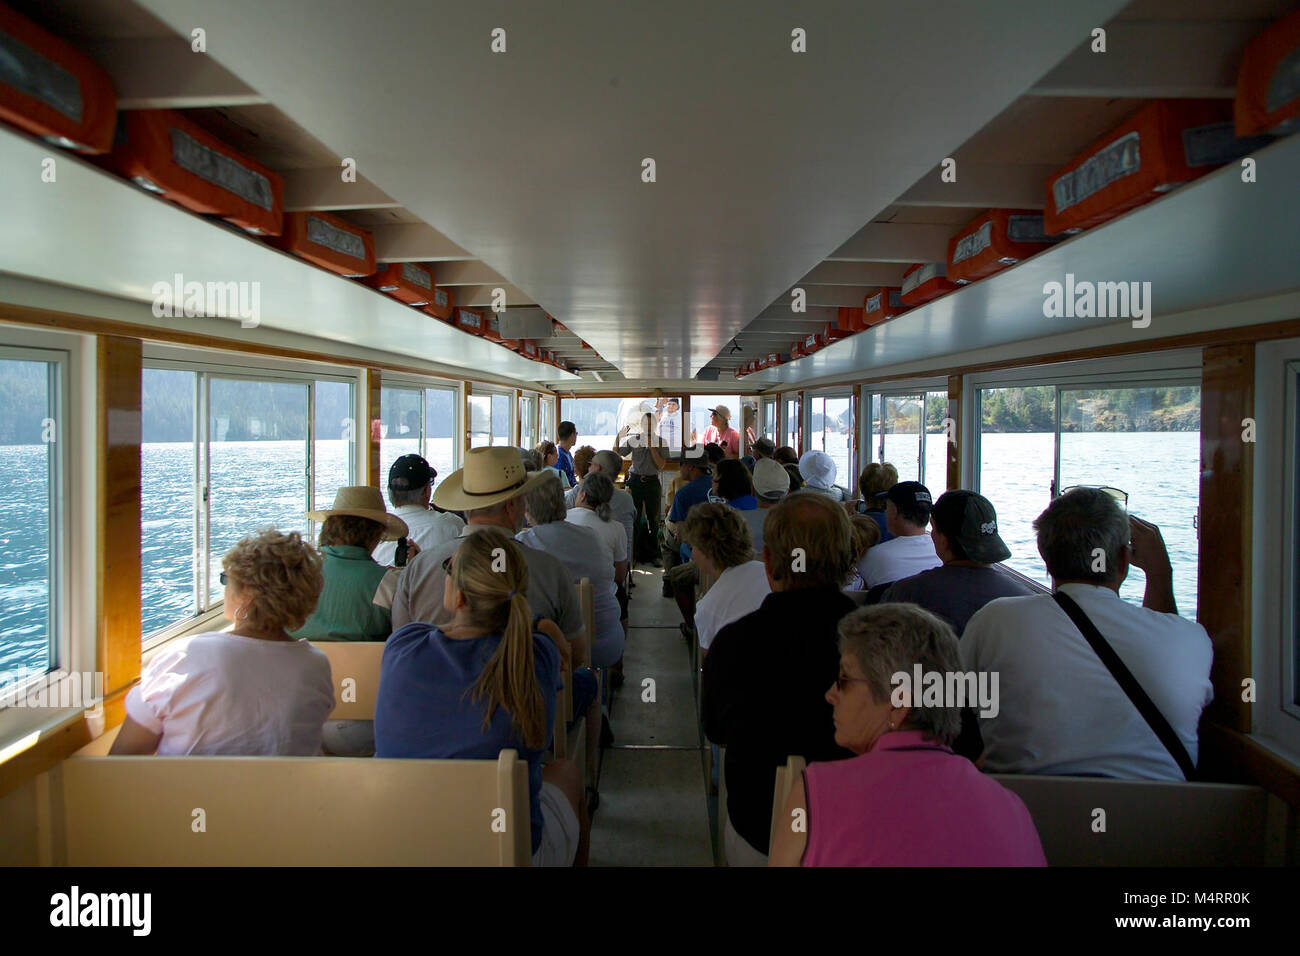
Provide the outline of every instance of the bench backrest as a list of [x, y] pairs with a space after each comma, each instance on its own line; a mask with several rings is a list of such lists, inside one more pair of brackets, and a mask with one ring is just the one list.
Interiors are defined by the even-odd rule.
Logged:
[[449, 865], [466, 866], [529, 865], [531, 845], [527, 764], [509, 749], [496, 760], [352, 760], [324, 757], [69, 757], [43, 776], [42, 859], [57, 866], [258, 866]]
[[[992, 774], [993, 778], [1019, 796], [1033, 817], [1049, 866], [1245, 866], [1283, 863], [1287, 806], [1260, 787], [1229, 784], [1115, 780], [1103, 778]], [[783, 811], [792, 783], [806, 766], [802, 757], [790, 756], [786, 765], [777, 769], [771, 830], [773, 840], [778, 827], [787, 825]]]
[[329, 720], [373, 720], [376, 703], [384, 642], [320, 641], [311, 644], [326, 655], [330, 662], [336, 704]]
[[1282, 846], [1273, 838], [1286, 806], [1260, 787], [1228, 784], [1116, 780], [1101, 778], [995, 774], [990, 776], [1020, 796], [1034, 820], [1050, 866], [1242, 866], [1281, 862]]

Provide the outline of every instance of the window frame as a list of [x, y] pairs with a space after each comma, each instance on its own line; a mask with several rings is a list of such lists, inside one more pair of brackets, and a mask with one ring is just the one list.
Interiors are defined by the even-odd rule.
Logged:
[[[475, 447], [511, 447], [514, 437], [517, 410], [515, 398], [515, 390], [502, 387], [494, 387], [472, 383], [464, 395], [463, 405], [468, 415], [470, 400], [476, 397], [487, 397], [489, 402], [488, 411], [488, 429], [489, 443], [484, 446], [472, 446], [473, 434], [471, 430], [472, 415], [464, 423], [464, 431], [466, 438], [466, 450]], [[506, 442], [504, 446], [495, 445], [494, 440], [497, 436], [492, 424], [493, 411], [492, 402], [494, 397], [506, 397], [509, 411], [505, 434]]]
[[[926, 457], [925, 445], [926, 437], [926, 405], [930, 392], [947, 392], [947, 378], [942, 376], [928, 376], [877, 384], [865, 384], [861, 386], [856, 407], [858, 419], [859, 463], [855, 480], [867, 463], [876, 462], [877, 446], [874, 440], [878, 437], [873, 430], [873, 409], [875, 400], [878, 396], [882, 402], [882, 413], [884, 400], [891, 397], [921, 397], [921, 410], [918, 441], [918, 470], [922, 483], [926, 483], [925, 465]], [[868, 450], [868, 455], [862, 456], [859, 451], [864, 448]]]
[[[438, 389], [452, 393], [453, 422], [451, 442], [452, 456], [451, 472], [459, 469], [463, 462], [464, 448], [461, 440], [466, 391], [464, 382], [434, 377], [426, 377], [394, 373], [383, 373], [380, 381], [381, 403], [383, 390], [389, 388], [418, 390], [420, 396], [419, 409], [420, 431], [419, 444], [422, 456], [428, 459], [427, 437], [425, 431], [427, 420], [427, 389]], [[380, 474], [381, 486], [387, 480], [387, 476]], [[383, 456], [381, 437], [380, 460]], [[363, 475], [359, 483], [366, 483]]]
[[[1300, 479], [1300, 373], [1300, 338], [1258, 343], [1255, 354], [1255, 434], [1254, 454], [1251, 574], [1251, 673], [1256, 679], [1256, 702], [1251, 708], [1251, 734], [1295, 763], [1300, 763], [1300, 708], [1293, 696], [1300, 659], [1300, 644], [1295, 638], [1300, 609], [1296, 606], [1300, 596], [1300, 558], [1295, 549], [1300, 537], [1300, 502], [1296, 501], [1295, 482]], [[1279, 485], [1286, 490], [1281, 496], [1281, 515], [1258, 504], [1276, 499]]]
[[850, 385], [827, 387], [803, 392], [803, 405], [801, 414], [806, 430], [804, 436], [805, 447], [811, 450], [811, 425], [814, 399], [823, 399], [823, 419], [825, 419], [824, 402], [829, 399], [848, 399], [851, 422], [851, 431], [852, 443], [849, 450], [848, 475], [838, 475], [836, 483], [847, 490], [851, 495], [856, 494], [857, 479], [861, 469], [858, 464], [860, 457], [859, 437], [861, 432], [858, 421], [860, 407], [858, 389]]
[[[361, 369], [314, 363], [278, 363], [241, 356], [219, 357], [186, 349], [145, 343], [142, 358], [142, 372], [151, 369], [195, 372], [195, 399], [193, 511], [194, 539], [200, 560], [194, 560], [191, 585], [196, 613], [141, 635], [142, 655], [169, 641], [221, 619], [225, 600], [211, 598], [211, 541], [210, 496], [203, 493], [205, 487], [210, 487], [210, 386], [212, 378], [307, 386], [306, 491], [306, 512], [315, 508], [316, 451], [315, 446], [315, 382], [330, 381], [351, 385], [354, 407], [361, 391]], [[366, 430], [353, 428], [352, 482], [365, 483], [357, 476], [361, 466], [361, 440]], [[314, 537], [314, 530], [309, 522], [309, 535]]]

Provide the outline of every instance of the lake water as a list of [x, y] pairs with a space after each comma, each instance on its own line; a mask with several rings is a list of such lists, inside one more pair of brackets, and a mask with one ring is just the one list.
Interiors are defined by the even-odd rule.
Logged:
[[[1199, 492], [1199, 434], [1194, 432], [1064, 434], [1061, 451], [1063, 484], [1108, 484], [1128, 491], [1130, 512], [1160, 525], [1175, 569], [1175, 593], [1181, 615], [1195, 618], [1197, 538], [1194, 522]], [[46, 445], [0, 446], [0, 675], [20, 666], [44, 668], [47, 658], [48, 573]], [[193, 449], [190, 443], [146, 443], [142, 449], [142, 539], [144, 631], [149, 632], [192, 614], [196, 570], [193, 555]], [[243, 535], [265, 524], [306, 532], [306, 447], [304, 442], [214, 442], [212, 460], [210, 597], [221, 596], [217, 577], [223, 552]], [[1053, 462], [1053, 436], [1049, 433], [982, 435], [980, 491], [997, 507], [1001, 535], [1013, 553], [1008, 565], [1047, 584], [1030, 523], [1049, 504]], [[348, 443], [340, 440], [317, 442], [316, 506], [327, 508], [348, 474]], [[905, 480], [918, 478], [917, 436], [887, 435], [885, 452]], [[946, 451], [941, 435], [926, 435], [925, 480], [935, 497], [946, 488]], [[830, 432], [813, 434], [813, 447], [824, 447], [837, 463], [840, 484], [847, 484], [847, 436]], [[450, 471], [451, 438], [428, 441], [424, 453], [444, 476]], [[418, 450], [416, 439], [386, 439], [382, 445], [382, 472], [398, 455]], [[1144, 582], [1141, 570], [1133, 569], [1121, 592], [1125, 598], [1140, 604]]]

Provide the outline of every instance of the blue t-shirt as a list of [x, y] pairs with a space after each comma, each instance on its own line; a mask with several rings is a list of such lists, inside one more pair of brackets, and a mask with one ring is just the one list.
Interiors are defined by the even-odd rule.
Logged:
[[[529, 765], [531, 842], [533, 854], [541, 845], [543, 821], [540, 803], [543, 749], [527, 749], [512, 730], [510, 715], [500, 706], [494, 713], [486, 734], [483, 729], [485, 701], [473, 701], [467, 690], [474, 684], [503, 638], [499, 633], [472, 639], [451, 639], [433, 625], [413, 622], [394, 632], [385, 645], [374, 718], [376, 758], [496, 759], [502, 749], [514, 748]], [[534, 665], [544, 698], [548, 747], [557, 711], [557, 691], [561, 684], [559, 651], [546, 635], [534, 634]]]
[[572, 457], [568, 450], [562, 447], [557, 444], [557, 462], [555, 467], [567, 476], [569, 487], [573, 487], [577, 484], [577, 480]]
[[[712, 490], [712, 475], [701, 475], [679, 489], [674, 496], [668, 519], [676, 523], [684, 521], [691, 508], [697, 504], [707, 502]], [[692, 560], [689, 545], [682, 544], [678, 550], [684, 562]]]
[[749, 511], [758, 509], [758, 503], [756, 497], [752, 494], [738, 497], [727, 502], [727, 504], [739, 511]]

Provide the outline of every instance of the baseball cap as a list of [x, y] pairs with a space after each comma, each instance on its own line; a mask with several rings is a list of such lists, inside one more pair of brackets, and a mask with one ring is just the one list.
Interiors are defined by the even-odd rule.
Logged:
[[835, 482], [837, 470], [834, 460], [824, 451], [814, 449], [806, 452], [799, 458], [798, 469], [806, 484], [816, 489], [829, 490]]
[[393, 490], [408, 491], [421, 489], [431, 484], [438, 474], [421, 455], [409, 454], [398, 458], [390, 468], [388, 479], [388, 487]]
[[875, 497], [879, 499], [885, 498], [893, 502], [903, 517], [921, 525], [930, 519], [932, 507], [932, 498], [929, 491], [923, 484], [913, 481], [897, 482], [885, 492], [878, 493]]
[[707, 410], [712, 414], [716, 414], [728, 421], [731, 417], [731, 411], [726, 405], [720, 405]]
[[708, 473], [711, 468], [711, 464], [706, 454], [703, 446], [697, 444], [689, 446], [683, 449], [682, 456], [682, 460], [683, 464], [691, 464]]
[[1011, 554], [998, 532], [995, 508], [989, 500], [970, 490], [955, 490], [944, 493], [933, 506], [931, 514], [932, 525], [951, 541], [957, 544], [968, 559], [980, 563], [991, 564], [1006, 560]]
[[784, 467], [770, 458], [761, 458], [756, 461], [752, 475], [756, 496], [768, 500], [778, 500], [784, 497], [790, 491], [790, 476]]
[[766, 458], [771, 458], [775, 455], [776, 447], [773, 441], [765, 437], [761, 437], [754, 441], [752, 448], [756, 455]]

